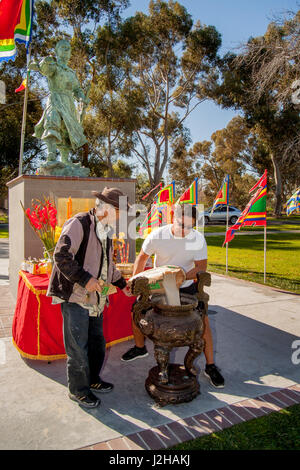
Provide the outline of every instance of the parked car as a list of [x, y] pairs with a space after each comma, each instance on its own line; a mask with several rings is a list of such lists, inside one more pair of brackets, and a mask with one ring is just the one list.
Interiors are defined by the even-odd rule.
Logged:
[[[211, 207], [204, 212], [204, 220], [205, 224], [216, 222], [222, 222], [226, 224], [227, 212], [227, 206], [220, 206], [215, 209], [212, 214], [211, 211], [212, 207]], [[236, 223], [241, 214], [241, 211], [235, 207], [231, 206], [229, 206], [229, 212], [228, 216], [229, 224], [232, 225]]]

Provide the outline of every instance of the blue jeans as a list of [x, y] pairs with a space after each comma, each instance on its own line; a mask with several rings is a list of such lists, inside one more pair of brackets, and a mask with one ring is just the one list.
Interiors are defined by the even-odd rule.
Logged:
[[90, 389], [90, 385], [99, 381], [99, 376], [105, 357], [105, 349], [106, 343], [103, 334], [103, 314], [99, 317], [90, 317], [88, 310], [75, 303], [65, 302], [61, 304], [63, 319], [63, 327], [64, 343], [67, 356], [67, 369], [68, 385], [70, 393], [77, 395], [85, 395], [89, 393]]

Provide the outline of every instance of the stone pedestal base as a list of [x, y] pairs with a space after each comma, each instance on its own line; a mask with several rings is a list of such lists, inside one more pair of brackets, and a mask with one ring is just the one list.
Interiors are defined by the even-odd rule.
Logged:
[[89, 174], [89, 169], [81, 166], [80, 163], [73, 163], [69, 162], [68, 164], [58, 161], [54, 161], [52, 162], [47, 162], [41, 165], [41, 166], [38, 170], [39, 175], [46, 176], [70, 176], [87, 177]]
[[168, 404], [177, 404], [192, 401], [200, 392], [200, 386], [196, 378], [188, 375], [184, 366], [177, 364], [169, 364], [169, 381], [166, 385], [159, 382], [159, 367], [157, 366], [151, 369], [145, 383], [145, 387], [148, 393], [160, 406], [164, 406]]
[[[119, 188], [123, 193], [127, 195], [129, 204], [133, 205], [135, 202], [135, 179], [101, 178], [70, 176], [52, 176], [30, 175], [21, 175], [7, 184], [9, 191], [9, 272], [10, 292], [16, 298], [19, 275], [18, 277], [18, 272], [24, 259], [33, 258], [39, 258], [43, 257], [43, 247], [42, 243], [31, 227], [23, 212], [20, 201], [25, 208], [32, 208], [31, 203], [32, 199], [44, 200], [44, 197], [50, 198], [55, 204], [58, 210], [58, 225], [62, 225], [67, 214], [66, 203], [64, 205], [64, 215], [60, 211], [60, 200], [65, 199], [66, 202], [70, 196], [73, 202], [73, 210], [75, 215], [76, 200], [87, 200], [87, 207], [79, 211], [86, 211], [94, 207], [95, 199], [91, 192], [95, 190], [101, 192], [106, 186]], [[129, 251], [129, 262], [135, 261], [135, 239], [129, 239], [130, 248]], [[128, 217], [128, 226], [134, 219], [134, 215]], [[125, 232], [124, 227], [120, 230]]]

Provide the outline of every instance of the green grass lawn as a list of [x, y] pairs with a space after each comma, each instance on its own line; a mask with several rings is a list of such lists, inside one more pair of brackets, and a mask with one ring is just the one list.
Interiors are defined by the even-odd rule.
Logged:
[[235, 425], [222, 431], [218, 432], [172, 447], [175, 450], [183, 450], [187, 451], [192, 450], [300, 450], [300, 405], [295, 405], [290, 407], [253, 420]]
[[4, 214], [1, 214], [0, 217], [0, 223], [8, 223], [8, 216]]
[[[281, 233], [279, 234], [268, 234], [267, 239], [266, 274], [266, 285], [294, 292], [300, 294], [300, 234], [289, 234]], [[263, 284], [264, 254], [263, 255], [264, 239], [262, 234], [256, 235], [245, 235], [241, 236], [237, 235], [229, 244], [228, 253], [228, 275], [231, 276], [256, 282]], [[223, 236], [206, 237], [208, 248], [208, 270], [213, 272], [225, 274], [226, 266], [226, 248], [222, 246], [224, 240]]]
[[9, 229], [1, 227], [1, 224], [0, 227], [0, 238], [8, 238], [9, 235], [8, 230]]

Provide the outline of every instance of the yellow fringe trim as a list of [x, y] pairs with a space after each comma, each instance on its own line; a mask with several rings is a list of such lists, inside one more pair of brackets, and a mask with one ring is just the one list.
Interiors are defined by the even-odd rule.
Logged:
[[112, 341], [106, 344], [106, 346], [107, 348], [119, 343], [133, 339], [133, 335], [131, 336], [126, 337], [116, 340]]
[[24, 355], [27, 354], [20, 350], [20, 354], [30, 359], [37, 359], [46, 360], [50, 357], [55, 358], [53, 359], [51, 360], [59, 359], [63, 357], [66, 357], [66, 355], [52, 356], [44, 356], [40, 354], [40, 310], [41, 306], [40, 295], [46, 295], [47, 291], [48, 290], [41, 290], [35, 289], [31, 283], [30, 283], [25, 274], [25, 273], [20, 270], [19, 274], [22, 278], [27, 288], [34, 293], [37, 299], [38, 304], [37, 319], [37, 349], [38, 353], [37, 356], [28, 355]]
[[46, 295], [47, 291], [48, 290], [41, 290], [35, 289], [31, 283], [29, 281], [23, 271], [19, 271], [19, 275], [21, 276], [24, 281], [24, 282], [29, 289], [36, 295]]
[[56, 355], [48, 355], [50, 356], [44, 355], [31, 355], [22, 351], [17, 345], [14, 340], [13, 338], [12, 341], [12, 342], [14, 346], [22, 356], [23, 357], [30, 359], [37, 360], [46, 360], [51, 361], [60, 359], [64, 359], [68, 356], [66, 354]]
[[[61, 355], [45, 356], [40, 354], [40, 305], [41, 307], [40, 299], [40, 295], [46, 295], [47, 290], [41, 290], [35, 289], [29, 281], [24, 273], [20, 269], [19, 273], [28, 289], [32, 291], [36, 295], [38, 304], [37, 330], [37, 346], [38, 352], [37, 356], [31, 355], [24, 352], [19, 348], [13, 340], [13, 344], [22, 356], [30, 359], [47, 360], [54, 360], [68, 357], [65, 355]], [[116, 344], [133, 339], [133, 335], [116, 340], [112, 341], [106, 344], [106, 349]]]

